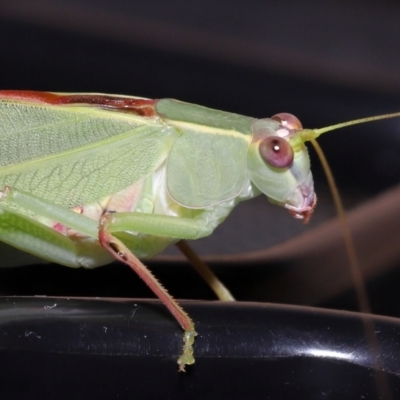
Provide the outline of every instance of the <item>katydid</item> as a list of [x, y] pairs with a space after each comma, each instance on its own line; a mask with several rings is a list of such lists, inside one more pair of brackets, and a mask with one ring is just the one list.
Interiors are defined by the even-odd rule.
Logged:
[[[178, 359], [179, 369], [183, 372], [186, 365], [194, 363], [193, 344], [196, 334], [193, 321], [166, 291], [139, 259], [152, 257], [169, 245], [183, 239], [196, 239], [210, 235], [238, 203], [264, 193], [271, 202], [287, 208], [294, 217], [308, 221], [317, 203], [305, 141], [314, 139], [324, 132], [371, 119], [366, 119], [315, 130], [303, 129], [298, 119], [290, 114], [282, 113], [269, 118], [257, 119], [211, 109], [170, 99], [153, 100], [137, 97], [96, 94], [70, 94], [24, 91], [0, 91], [0, 241], [46, 260], [67, 266], [92, 268], [107, 264], [116, 259], [125, 263], [137, 273], [170, 311], [184, 330], [183, 351]], [[389, 118], [393, 114], [372, 119]]]

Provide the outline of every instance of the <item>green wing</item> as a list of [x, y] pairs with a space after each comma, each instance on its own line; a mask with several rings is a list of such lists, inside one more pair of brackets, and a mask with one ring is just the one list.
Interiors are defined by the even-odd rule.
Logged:
[[158, 101], [157, 110], [163, 118], [180, 130], [181, 135], [173, 144], [167, 162], [167, 182], [169, 193], [175, 201], [184, 206], [192, 208], [204, 208], [235, 197], [240, 193], [246, 179], [247, 151], [251, 141], [250, 126], [254, 119], [168, 99]]
[[56, 203], [70, 207], [91, 203], [116, 192], [144, 178], [153, 172], [166, 158], [173, 142], [179, 134], [173, 127], [158, 120], [120, 112], [103, 110], [92, 106], [82, 106], [68, 105], [58, 106], [10, 100], [0, 100], [0, 187], [7, 185], [29, 192]]

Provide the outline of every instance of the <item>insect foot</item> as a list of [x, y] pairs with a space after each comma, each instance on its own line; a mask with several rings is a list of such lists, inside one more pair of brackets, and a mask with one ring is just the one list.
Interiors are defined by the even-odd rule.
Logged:
[[184, 342], [182, 355], [179, 357], [177, 362], [179, 366], [179, 372], [185, 372], [185, 366], [194, 364], [195, 360], [193, 354], [193, 346], [195, 338], [196, 335], [197, 337], [197, 333], [193, 330], [190, 331], [186, 330], [183, 337], [183, 342]]

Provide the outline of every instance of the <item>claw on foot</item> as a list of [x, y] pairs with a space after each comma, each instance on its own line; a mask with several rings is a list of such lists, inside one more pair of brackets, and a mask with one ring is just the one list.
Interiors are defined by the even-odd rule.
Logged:
[[198, 334], [193, 330], [191, 331], [185, 331], [184, 333], [183, 340], [184, 344], [183, 347], [183, 351], [177, 362], [179, 366], [179, 372], [185, 372], [185, 366], [194, 364], [195, 360], [193, 354], [193, 346], [195, 338]]

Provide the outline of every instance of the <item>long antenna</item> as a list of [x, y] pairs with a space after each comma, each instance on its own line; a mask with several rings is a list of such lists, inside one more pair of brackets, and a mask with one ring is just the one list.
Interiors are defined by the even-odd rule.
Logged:
[[[376, 116], [363, 118], [345, 122], [318, 129], [311, 130], [314, 132], [313, 138], [318, 138], [321, 134], [334, 130], [354, 125], [359, 124], [376, 121], [380, 120], [393, 118], [400, 117], [400, 112], [395, 112], [397, 113], [392, 113]], [[305, 140], [310, 140], [307, 134], [307, 139]]]
[[[321, 148], [313, 136], [308, 138], [313, 146], [319, 158], [325, 173], [332, 195], [338, 216], [349, 261], [350, 268], [358, 301], [360, 311], [365, 314], [371, 314], [371, 310], [364, 281], [356, 251], [349, 226], [345, 214], [344, 209], [333, 175], [326, 158]], [[371, 347], [375, 357], [375, 365], [376, 369], [374, 374], [379, 398], [391, 400], [393, 398], [391, 392], [379, 352], [380, 344], [375, 334], [375, 325], [372, 319], [366, 315], [362, 318], [368, 343]], [[353, 121], [353, 124], [366, 122], [381, 119], [385, 119], [381, 117], [374, 117]], [[346, 126], [352, 125], [352, 123], [339, 124], [329, 127], [326, 131]], [[395, 114], [388, 114], [389, 117], [400, 116], [400, 112]], [[315, 132], [324, 130], [322, 129]]]
[[353, 281], [354, 281], [356, 292], [359, 304], [360, 311], [364, 313], [371, 313], [371, 310], [358, 258], [345, 213], [341, 198], [331, 170], [324, 154], [319, 144], [314, 138], [310, 138], [310, 141], [314, 148], [320, 160], [329, 185], [340, 224], [348, 258]]

